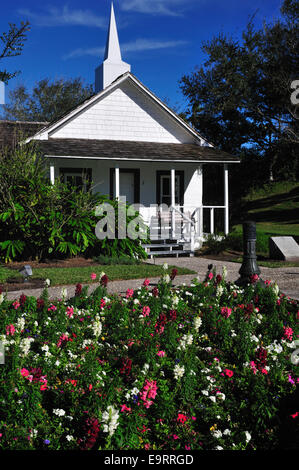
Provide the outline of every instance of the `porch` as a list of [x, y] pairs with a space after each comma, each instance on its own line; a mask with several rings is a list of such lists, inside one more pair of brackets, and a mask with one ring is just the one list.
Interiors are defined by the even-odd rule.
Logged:
[[[151, 246], [146, 246], [147, 252], [157, 251], [157, 244], [168, 246], [168, 252], [188, 251], [191, 255], [196, 248], [200, 247], [205, 235], [216, 231], [229, 232], [229, 164], [239, 163], [239, 159], [208, 145], [204, 146], [182, 143], [166, 143], [134, 141], [51, 138], [38, 142], [49, 162], [50, 178], [53, 184], [57, 177], [75, 185], [84, 185], [93, 191], [108, 195], [112, 199], [119, 199], [124, 196], [128, 205], [133, 205], [139, 211], [150, 231]], [[208, 187], [215, 191], [220, 190], [220, 201], [210, 203], [205, 196]], [[221, 171], [217, 180], [213, 177], [204, 177], [207, 168], [217, 168]], [[173, 244], [181, 244], [175, 251]]]

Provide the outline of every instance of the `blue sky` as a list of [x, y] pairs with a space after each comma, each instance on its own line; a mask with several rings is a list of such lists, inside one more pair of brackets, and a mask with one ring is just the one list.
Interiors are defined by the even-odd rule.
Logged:
[[[192, 71], [206, 59], [200, 48], [202, 41], [206, 41], [221, 32], [240, 38], [249, 18], [256, 12], [255, 23], [259, 28], [264, 21], [269, 22], [278, 17], [282, 0], [113, 0], [123, 60], [131, 64], [132, 73], [163, 100], [167, 99], [169, 104], [179, 110], [184, 109], [184, 99], [177, 83], [183, 75]], [[94, 82], [94, 70], [102, 62], [109, 20], [111, 0], [47, 0], [43, 2], [35, 0], [14, 0], [10, 2], [1, 2], [0, 32], [8, 31], [8, 23], [19, 24], [21, 20], [29, 20], [31, 28], [21, 56], [7, 59], [1, 62], [1, 68], [5, 67], [10, 71], [21, 70], [21, 75], [10, 81], [6, 89], [6, 98], [9, 90], [21, 83], [31, 89], [36, 82], [44, 78], [69, 78], [82, 77], [86, 84]]]

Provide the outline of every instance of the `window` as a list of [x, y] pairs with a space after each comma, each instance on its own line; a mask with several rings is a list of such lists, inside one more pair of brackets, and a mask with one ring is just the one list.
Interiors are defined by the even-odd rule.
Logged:
[[76, 189], [79, 191], [83, 190], [86, 191], [90, 190], [90, 188], [92, 177], [92, 170], [89, 168], [60, 168], [60, 172], [61, 178], [64, 183], [69, 184], [72, 189]]

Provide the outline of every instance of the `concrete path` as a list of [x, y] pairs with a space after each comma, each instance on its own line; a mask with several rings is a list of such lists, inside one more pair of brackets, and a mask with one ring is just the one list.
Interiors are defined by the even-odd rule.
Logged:
[[[169, 258], [160, 258], [152, 260], [148, 260], [149, 263], [156, 264], [161, 264], [166, 263], [180, 267], [185, 267], [194, 270], [197, 274], [177, 276], [174, 283], [175, 285], [190, 284], [193, 278], [199, 276], [200, 281], [204, 279], [209, 264], [213, 264], [219, 274], [222, 274], [222, 267], [226, 265], [227, 271], [227, 281], [236, 281], [239, 277], [239, 271], [241, 264], [223, 261], [217, 261], [199, 257], [185, 257], [175, 258], [171, 257]], [[293, 299], [299, 300], [299, 267], [273, 268], [268, 268], [260, 267], [261, 271], [261, 278], [264, 280], [276, 281], [281, 291]], [[108, 292], [121, 294], [125, 293], [128, 288], [138, 289], [142, 284], [144, 279], [116, 281], [108, 282]], [[61, 292], [63, 287], [67, 288], [67, 297], [72, 297], [75, 292], [75, 285], [67, 286], [49, 287], [49, 299], [54, 299], [61, 298]], [[12, 291], [7, 294], [7, 299], [17, 299], [23, 291], [25, 295], [39, 297], [42, 292], [42, 288], [22, 291]], [[99, 284], [95, 283], [89, 286], [89, 293], [91, 293]], [[151, 285], [156, 284], [160, 277], [155, 278], [151, 278]]]

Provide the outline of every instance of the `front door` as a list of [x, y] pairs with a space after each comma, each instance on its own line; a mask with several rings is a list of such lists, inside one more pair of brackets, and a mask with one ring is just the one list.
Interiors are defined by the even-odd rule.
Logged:
[[126, 201], [128, 205], [134, 204], [135, 200], [134, 199], [135, 194], [134, 179], [134, 173], [125, 172], [127, 173], [120, 172], [120, 196], [124, 196], [126, 197]]
[[[126, 204], [135, 204], [140, 202], [140, 173], [139, 169], [120, 169], [119, 174], [119, 192], [120, 196], [126, 196]], [[110, 173], [110, 195], [111, 199], [115, 198], [116, 191], [115, 190], [115, 170], [111, 168]]]

